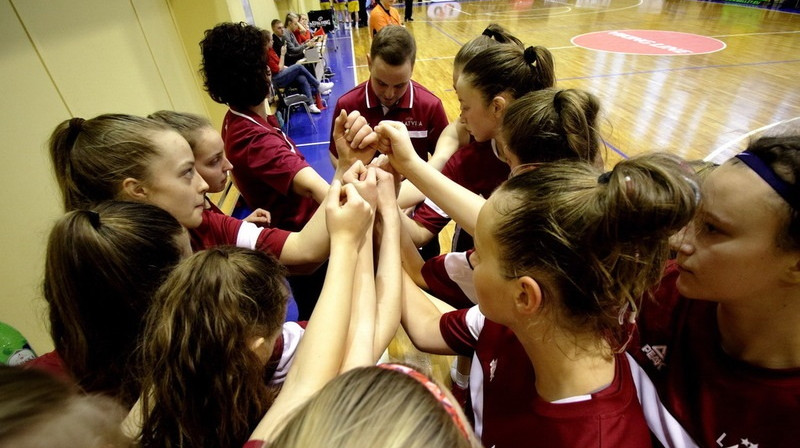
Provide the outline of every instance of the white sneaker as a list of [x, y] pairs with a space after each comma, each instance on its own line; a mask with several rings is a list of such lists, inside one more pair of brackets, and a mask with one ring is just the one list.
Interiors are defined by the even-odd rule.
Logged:
[[314, 114], [321, 114], [321, 110], [314, 104], [310, 104], [309, 107], [310, 112]]
[[332, 89], [334, 85], [334, 83], [330, 82], [320, 82], [318, 87], [317, 90], [321, 92], [327, 91]]
[[320, 92], [321, 95], [326, 96], [324, 95], [329, 95], [331, 94], [331, 90], [328, 90]]

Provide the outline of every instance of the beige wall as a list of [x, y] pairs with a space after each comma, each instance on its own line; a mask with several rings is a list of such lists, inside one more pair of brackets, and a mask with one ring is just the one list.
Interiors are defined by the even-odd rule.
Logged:
[[[205, 30], [222, 21], [246, 19], [240, 0], [0, 0], [0, 134], [2, 138], [3, 173], [0, 177], [0, 189], [3, 193], [0, 242], [5, 256], [0, 266], [0, 319], [22, 331], [39, 355], [53, 348], [45, 326], [46, 308], [41, 293], [46, 240], [50, 227], [62, 213], [59, 194], [52, 175], [46, 145], [50, 133], [59, 122], [77, 116], [88, 118], [106, 112], [146, 114], [159, 109], [175, 109], [208, 115], [219, 125], [225, 109], [211, 101], [202, 89], [202, 82], [198, 74], [200, 56], [198, 44]], [[251, 0], [254, 16], [267, 22], [278, 15], [277, 6], [270, 0]]]

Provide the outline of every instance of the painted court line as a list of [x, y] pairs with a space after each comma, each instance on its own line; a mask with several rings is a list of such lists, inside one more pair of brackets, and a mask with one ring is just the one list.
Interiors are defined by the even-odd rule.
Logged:
[[719, 65], [715, 65], [666, 69], [631, 72], [627, 72], [611, 74], [594, 75], [581, 77], [564, 78], [560, 80], [573, 80], [590, 79], [611, 77], [633, 75], [679, 71], [692, 70], [697, 70], [717, 68], [722, 68], [741, 67], [765, 65], [800, 62], [800, 59], [792, 59], [794, 60], [776, 61], [769, 61], [753, 63]]
[[629, 158], [630, 157], [605, 139], [601, 139], [604, 144], [604, 145], [610, 148], [615, 152], [625, 159]]
[[713, 151], [707, 156], [703, 160], [708, 162], [721, 163], [729, 158], [727, 155], [720, 161], [719, 156], [727, 151], [732, 147], [749, 138], [753, 135], [760, 133], [771, 128], [792, 122], [800, 119], [799, 117], [798, 117], [776, 122], [751, 131], [731, 141], [722, 145]]

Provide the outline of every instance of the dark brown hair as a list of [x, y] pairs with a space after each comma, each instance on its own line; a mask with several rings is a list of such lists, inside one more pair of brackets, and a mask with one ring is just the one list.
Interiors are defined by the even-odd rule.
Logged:
[[608, 340], [612, 347], [620, 347], [627, 329], [621, 323], [622, 316], [637, 309], [640, 300], [659, 280], [668, 255], [668, 237], [688, 223], [695, 211], [695, 188], [690, 172], [678, 158], [667, 154], [650, 154], [619, 162], [611, 172], [602, 175], [598, 168], [584, 162], [562, 161], [551, 163], [509, 179], [498, 190], [500, 196], [496, 205], [500, 218], [493, 230], [507, 279], [527, 274], [538, 281], [544, 292], [544, 309], [553, 311], [561, 326], [577, 332], [592, 332]]
[[142, 407], [143, 411], [142, 446], [175, 447], [203, 446], [208, 447], [225, 447], [242, 446], [257, 423], [271, 405], [275, 395], [265, 382], [266, 365], [249, 347], [249, 340], [254, 337], [270, 338], [280, 330], [286, 313], [287, 297], [283, 267], [271, 256], [261, 252], [232, 247], [219, 247], [196, 253], [178, 266], [159, 290], [147, 319], [140, 363], [144, 369]]
[[412, 68], [415, 64], [416, 52], [416, 46], [414, 38], [406, 28], [394, 25], [383, 27], [373, 38], [370, 49], [370, 57], [373, 62], [378, 58], [382, 59], [386, 64], [393, 66], [400, 66], [410, 61]]
[[544, 47], [539, 46], [523, 49], [515, 45], [494, 45], [486, 48], [470, 59], [463, 68], [461, 75], [471, 86], [481, 92], [486, 103], [490, 102], [494, 97], [504, 92], [509, 92], [514, 100], [529, 92], [546, 88], [553, 87], [555, 83], [554, 65], [551, 53]]
[[261, 104], [269, 93], [270, 80], [267, 59], [268, 36], [259, 28], [243, 22], [239, 23], [222, 23], [205, 32], [205, 37], [200, 43], [202, 58], [201, 72], [203, 76], [206, 90], [214, 101], [236, 108], [244, 109]]
[[90, 210], [75, 210], [62, 217], [53, 228], [48, 241], [43, 292], [49, 306], [50, 331], [57, 351], [81, 387], [86, 391], [107, 393], [130, 407], [140, 394], [131, 356], [139, 339], [141, 325], [154, 293], [173, 266], [179, 262], [182, 251], [177, 239], [185, 230], [169, 213], [155, 206], [141, 203], [108, 201]]
[[454, 69], [459, 70], [463, 69], [464, 65], [476, 55], [488, 47], [500, 44], [512, 44], [524, 49], [524, 46], [522, 42], [499, 24], [492, 23], [484, 30], [483, 34], [471, 40], [462, 46], [457, 53], [454, 60]]
[[[746, 150], [760, 159], [772, 168], [776, 175], [790, 186], [796, 203], [800, 203], [800, 189], [797, 184], [800, 177], [800, 134], [788, 134], [780, 136], [764, 136], [751, 141]], [[777, 247], [787, 250], [795, 250], [800, 249], [800, 211], [791, 207], [786, 201], [782, 200], [780, 202], [785, 211], [785, 222], [781, 231], [778, 236]], [[742, 163], [735, 159], [731, 159], [736, 163]]]

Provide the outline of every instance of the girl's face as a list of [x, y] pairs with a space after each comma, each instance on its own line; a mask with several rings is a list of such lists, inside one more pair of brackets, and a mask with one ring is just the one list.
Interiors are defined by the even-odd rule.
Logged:
[[475, 243], [475, 251], [470, 258], [474, 268], [473, 276], [480, 310], [490, 320], [507, 325], [511, 322], [513, 310], [513, 297], [516, 293], [516, 279], [509, 279], [504, 276], [496, 239], [494, 233], [499, 221], [499, 214], [496, 209], [497, 204], [505, 200], [505, 194], [500, 192], [492, 195], [484, 204], [479, 214], [476, 226]]
[[197, 171], [201, 176], [209, 185], [208, 192], [215, 193], [223, 191], [227, 184], [229, 172], [232, 170], [233, 166], [226, 157], [224, 151], [224, 144], [220, 135], [217, 131], [209, 127], [204, 127], [197, 131], [198, 135], [194, 150], [195, 161]]
[[484, 98], [482, 92], [476, 89], [467, 81], [467, 77], [460, 75], [456, 84], [456, 88], [461, 110], [460, 118], [468, 130], [478, 142], [488, 141], [494, 137], [501, 124], [504, 108], [499, 107], [496, 99], [493, 99], [487, 103]]
[[152, 160], [147, 180], [142, 183], [142, 193], [144, 197], [144, 201], [160, 207], [170, 213], [185, 227], [190, 229], [198, 227], [202, 222], [202, 215], [204, 208], [204, 195], [208, 190], [208, 185], [198, 173], [195, 167], [195, 160], [187, 141], [176, 132], [172, 131], [161, 131], [154, 134], [152, 139], [154, 144], [159, 150], [158, 155]]
[[771, 187], [746, 165], [727, 162], [709, 175], [702, 185], [702, 199], [695, 218], [678, 236], [680, 243], [677, 260], [680, 270], [677, 286], [680, 293], [689, 298], [731, 303], [757, 300], [775, 293], [783, 284], [781, 277], [800, 260], [798, 253], [784, 251], [776, 246], [777, 236], [784, 224], [782, 199], [773, 191]]

